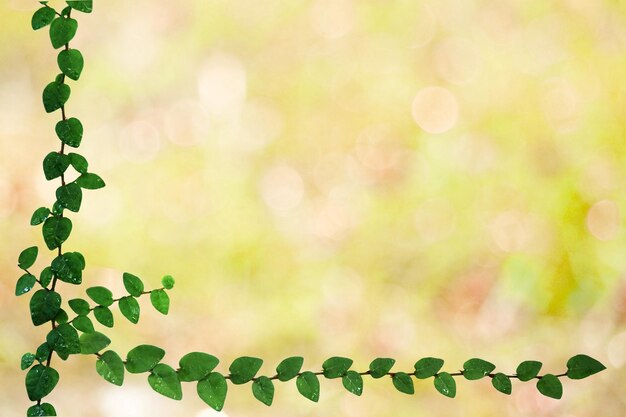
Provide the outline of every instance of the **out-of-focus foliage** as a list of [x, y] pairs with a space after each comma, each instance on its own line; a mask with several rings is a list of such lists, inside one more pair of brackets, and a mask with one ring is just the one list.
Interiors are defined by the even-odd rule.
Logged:
[[[586, 352], [609, 367], [593, 381], [566, 382], [565, 396], [559, 403], [537, 395], [534, 387], [515, 389], [511, 398], [495, 393], [488, 380], [464, 384], [453, 402], [416, 383], [416, 396], [390, 395], [389, 380], [365, 381], [366, 394], [358, 399], [330, 380], [318, 405], [303, 403], [294, 387], [277, 392], [272, 409], [262, 410], [249, 393], [230, 392], [228, 415], [465, 416], [530, 415], [623, 416], [626, 408], [621, 391], [626, 360], [626, 237], [623, 225], [626, 196], [626, 147], [623, 109], [626, 101], [626, 8], [615, 1], [393, 1], [320, 0], [308, 1], [191, 0], [183, 2], [137, 0], [96, 3], [97, 13], [81, 19], [81, 33], [72, 43], [82, 50], [87, 68], [69, 106], [85, 125], [84, 151], [108, 185], [82, 204], [69, 250], [80, 248], [90, 262], [82, 277], [87, 286], [105, 285], [123, 294], [118, 267], [156, 278], [165, 270], [178, 278], [168, 321], [154, 313], [142, 315], [140, 324], [121, 323], [110, 334], [121, 352], [141, 343], [157, 343], [177, 357], [191, 350], [211, 352], [227, 361], [246, 354], [263, 357], [270, 368], [289, 355], [302, 355], [314, 364], [331, 355], [350, 355], [360, 370], [376, 355], [398, 358], [398, 367], [410, 368], [415, 356], [438, 355], [449, 364], [479, 355], [512, 370], [521, 359], [542, 359], [546, 372], [555, 372], [573, 353]], [[18, 358], [45, 337], [36, 329], [22, 331], [27, 306], [14, 295], [16, 255], [40, 239], [37, 227], [26, 233], [32, 211], [52, 199], [55, 187], [44, 180], [40, 160], [56, 147], [55, 118], [45, 116], [39, 101], [55, 59], [46, 43], [31, 33], [30, 15], [37, 5], [21, 0], [2, 2], [0, 57], [0, 231], [5, 238], [0, 283], [0, 370], [3, 374], [0, 416], [22, 415], [14, 399], [25, 398]], [[92, 359], [68, 363], [51, 401], [73, 416], [212, 416], [200, 401], [167, 402], [131, 376], [120, 391], [94, 376]], [[66, 299], [83, 296], [68, 287]]]

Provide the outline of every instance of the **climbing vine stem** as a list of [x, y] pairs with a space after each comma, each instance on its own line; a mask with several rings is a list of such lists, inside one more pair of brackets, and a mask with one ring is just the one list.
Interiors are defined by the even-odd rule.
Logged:
[[[121, 386], [126, 374], [146, 373], [149, 385], [157, 392], [167, 397], [178, 400], [182, 398], [181, 382], [195, 382], [198, 396], [212, 408], [219, 411], [224, 407], [229, 385], [250, 384], [253, 396], [265, 405], [271, 405], [274, 399], [274, 381], [285, 382], [294, 380], [299, 394], [316, 403], [320, 397], [320, 378], [340, 379], [347, 392], [360, 396], [364, 388], [363, 377], [390, 379], [394, 388], [404, 394], [415, 393], [414, 381], [431, 379], [435, 389], [446, 397], [455, 398], [457, 390], [456, 377], [468, 380], [490, 379], [493, 387], [501, 393], [512, 394], [512, 379], [524, 382], [535, 380], [538, 391], [548, 397], [559, 399], [563, 392], [562, 378], [582, 379], [606, 369], [600, 362], [584, 354], [575, 355], [567, 361], [565, 373], [541, 373], [542, 362], [531, 360], [521, 362], [514, 373], [496, 372], [496, 366], [488, 361], [477, 358], [468, 359], [458, 371], [443, 372], [444, 359], [427, 356], [418, 360], [411, 371], [392, 371], [396, 361], [390, 358], [375, 358], [365, 371], [353, 370], [353, 359], [336, 356], [323, 362], [319, 370], [303, 370], [304, 358], [296, 356], [285, 359], [268, 376], [260, 373], [263, 363], [261, 358], [245, 356], [234, 359], [226, 372], [216, 371], [220, 359], [207, 353], [193, 352], [181, 357], [176, 369], [162, 362], [166, 352], [159, 347], [147, 344], [139, 345], [128, 352], [124, 361], [115, 350], [106, 350], [112, 342], [104, 333], [97, 331], [94, 323], [107, 328], [114, 327], [113, 305], [131, 323], [138, 323], [141, 311], [137, 298], [148, 296], [153, 307], [162, 314], [168, 314], [170, 305], [169, 291], [174, 287], [175, 279], [168, 274], [161, 279], [162, 287], [146, 291], [142, 280], [134, 274], [123, 272], [122, 279], [127, 294], [115, 298], [110, 290], [101, 286], [86, 288], [86, 297], [68, 300], [65, 308], [57, 286], [61, 282], [73, 285], [81, 285], [86, 258], [79, 252], [63, 252], [63, 246], [70, 236], [73, 225], [66, 212], [79, 212], [84, 190], [94, 190], [106, 186], [101, 177], [90, 171], [87, 159], [76, 152], [66, 153], [66, 147], [78, 149], [83, 138], [83, 126], [79, 119], [66, 116], [66, 104], [72, 92], [66, 80], [79, 81], [84, 65], [83, 53], [70, 47], [70, 42], [76, 34], [79, 22], [71, 16], [73, 11], [92, 13], [94, 0], [65, 1], [68, 5], [59, 12], [43, 0], [31, 20], [33, 30], [48, 28], [52, 47], [59, 51], [57, 59], [60, 74], [44, 88], [42, 98], [44, 109], [49, 114], [60, 110], [61, 118], [55, 126], [55, 133], [61, 143], [59, 151], [52, 151], [43, 159], [43, 172], [47, 180], [61, 179], [52, 206], [34, 210], [30, 223], [41, 228], [45, 245], [55, 256], [37, 277], [30, 271], [40, 254], [37, 246], [27, 248], [18, 255], [18, 266], [25, 273], [17, 280], [15, 294], [21, 296], [34, 290], [29, 303], [31, 320], [35, 326], [51, 324], [45, 340], [34, 352], [25, 353], [21, 359], [21, 368], [28, 371], [25, 378], [26, 393], [33, 404], [27, 411], [27, 416], [56, 416], [56, 410], [51, 404], [43, 401], [56, 387], [61, 376], [51, 365], [56, 354], [63, 361], [76, 354], [95, 356], [97, 373], [110, 383]], [[71, 166], [77, 175], [72, 181], [68, 181]]]

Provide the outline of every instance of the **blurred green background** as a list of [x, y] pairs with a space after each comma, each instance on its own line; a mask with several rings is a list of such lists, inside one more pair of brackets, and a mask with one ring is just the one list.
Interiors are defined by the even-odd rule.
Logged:
[[[615, 416], [626, 416], [626, 235], [624, 225], [626, 197], [626, 3], [612, 0], [463, 0], [316, 0], [273, 0], [97, 1], [93, 15], [79, 14], [79, 33], [71, 45], [82, 50], [87, 64], [66, 108], [86, 125], [81, 152], [107, 183], [106, 189], [86, 193], [80, 213], [71, 215], [76, 230], [63, 249], [83, 251], [88, 261], [83, 287], [61, 286], [65, 300], [81, 295], [87, 285], [106, 285], [122, 295], [122, 271], [136, 273], [152, 289], [167, 272], [178, 278], [169, 317], [162, 317], [144, 302], [140, 324], [133, 326], [117, 313], [112, 348], [123, 353], [139, 343], [158, 344], [167, 350], [166, 362], [175, 365], [184, 353], [198, 349], [222, 358], [221, 371], [238, 355], [262, 356], [267, 374], [287, 355], [302, 354], [309, 369], [317, 369], [329, 355], [350, 355], [361, 370], [377, 355], [398, 358], [397, 369], [410, 370], [416, 359], [431, 355], [446, 358], [445, 370], [456, 371], [468, 357], [483, 357], [511, 371], [524, 359], [541, 359], [547, 372], [561, 373], [568, 357], [582, 352], [600, 359], [609, 369], [587, 381], [565, 381], [565, 397], [559, 402], [538, 395], [532, 383], [515, 383], [511, 398], [496, 392], [487, 381], [458, 381], [458, 398], [452, 401], [436, 393], [429, 380], [417, 383], [415, 397], [396, 393], [389, 380], [367, 380], [361, 399], [346, 393], [338, 381], [323, 381], [319, 405], [298, 396], [294, 383], [278, 385], [274, 406], [267, 408], [252, 398], [249, 385], [231, 388], [224, 416]], [[46, 30], [31, 32], [30, 19], [36, 1], [2, 0], [0, 34], [0, 232], [3, 237], [0, 286], [0, 416], [23, 416], [28, 405], [18, 358], [40, 344], [48, 329], [32, 327], [28, 314], [28, 297], [13, 296], [19, 251], [36, 243], [45, 254], [36, 264], [37, 272], [50, 260], [38, 228], [27, 225], [34, 208], [51, 204], [57, 182], [45, 182], [40, 163], [46, 153], [59, 147], [53, 130], [58, 114], [46, 115], [40, 100], [42, 88], [59, 72]], [[67, 362], [54, 361], [62, 379], [49, 400], [66, 417], [214, 416], [188, 383], [180, 404], [153, 393], [142, 375], [129, 375], [122, 389], [108, 384], [96, 374], [93, 357], [76, 357]]]

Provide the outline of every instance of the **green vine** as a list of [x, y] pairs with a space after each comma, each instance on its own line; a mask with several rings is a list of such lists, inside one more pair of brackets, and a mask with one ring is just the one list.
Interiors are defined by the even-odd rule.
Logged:
[[[25, 272], [17, 281], [15, 294], [21, 296], [40, 286], [30, 298], [30, 312], [33, 325], [38, 326], [50, 323], [51, 328], [44, 341], [34, 352], [22, 355], [21, 368], [28, 371], [25, 380], [28, 398], [36, 403], [28, 409], [27, 416], [57, 416], [54, 406], [41, 401], [54, 390], [61, 376], [52, 366], [54, 355], [64, 360], [75, 354], [96, 356], [96, 372], [110, 383], [121, 386], [127, 373], [148, 373], [148, 384], [158, 393], [176, 400], [182, 399], [181, 382], [196, 382], [198, 396], [211, 407], [219, 411], [224, 407], [229, 385], [241, 385], [250, 383], [253, 396], [265, 405], [271, 405], [274, 397], [274, 381], [286, 382], [294, 379], [299, 393], [315, 403], [320, 397], [320, 378], [340, 379], [346, 390], [360, 396], [363, 391], [363, 377], [379, 378], [388, 377], [397, 390], [406, 394], [414, 394], [414, 380], [432, 379], [435, 389], [445, 396], [452, 398], [457, 394], [456, 376], [471, 380], [490, 378], [494, 388], [504, 394], [511, 394], [513, 378], [523, 382], [535, 380], [538, 391], [545, 396], [557, 399], [562, 397], [563, 389], [561, 378], [582, 379], [604, 370], [606, 366], [586, 355], [580, 354], [568, 359], [565, 372], [540, 374], [542, 363], [537, 361], [523, 361], [513, 373], [495, 372], [497, 366], [485, 360], [474, 358], [465, 362], [461, 370], [453, 372], [442, 371], [444, 360], [432, 357], [419, 359], [410, 371], [391, 371], [396, 361], [390, 358], [373, 359], [366, 371], [352, 370], [353, 360], [345, 357], [333, 357], [326, 360], [319, 371], [303, 371], [304, 358], [290, 357], [281, 362], [272, 376], [257, 375], [264, 361], [254, 357], [240, 357], [232, 362], [227, 373], [215, 371], [220, 360], [208, 353], [192, 352], [181, 358], [177, 369], [161, 362], [165, 355], [164, 349], [150, 345], [140, 345], [129, 351], [124, 361], [114, 350], [105, 350], [112, 342], [106, 335], [95, 330], [92, 318], [105, 327], [113, 328], [114, 317], [110, 307], [116, 303], [122, 315], [132, 323], [137, 323], [140, 316], [140, 306], [136, 299], [148, 295], [154, 308], [162, 314], [168, 314], [170, 301], [167, 291], [174, 287], [174, 280], [170, 275], [163, 276], [161, 288], [146, 291], [141, 278], [129, 273], [123, 273], [123, 283], [128, 294], [115, 299], [110, 290], [99, 286], [88, 288], [85, 293], [93, 303], [79, 297], [66, 303], [75, 315], [71, 318], [63, 308], [62, 295], [56, 290], [59, 282], [75, 285], [81, 285], [85, 259], [80, 252], [63, 252], [63, 246], [72, 232], [72, 223], [64, 212], [79, 212], [84, 190], [94, 190], [106, 186], [100, 176], [89, 171], [88, 161], [78, 153], [66, 152], [66, 147], [78, 148], [83, 138], [83, 125], [77, 118], [67, 116], [66, 104], [72, 93], [66, 79], [79, 80], [84, 64], [81, 52], [69, 46], [77, 31], [78, 23], [71, 15], [73, 10], [91, 14], [94, 0], [66, 1], [69, 6], [58, 12], [45, 1], [32, 17], [32, 27], [35, 31], [49, 26], [52, 47], [60, 50], [57, 61], [61, 73], [43, 90], [43, 104], [47, 114], [60, 110], [61, 118], [54, 129], [61, 142], [60, 150], [51, 152], [43, 160], [43, 171], [47, 180], [61, 179], [52, 208], [40, 207], [32, 214], [31, 225], [42, 225], [43, 239], [48, 249], [56, 255], [37, 277], [30, 271], [38, 256], [38, 248], [34, 246], [26, 249], [19, 254], [18, 267]], [[70, 165], [76, 171], [77, 177], [70, 182], [67, 178]]]

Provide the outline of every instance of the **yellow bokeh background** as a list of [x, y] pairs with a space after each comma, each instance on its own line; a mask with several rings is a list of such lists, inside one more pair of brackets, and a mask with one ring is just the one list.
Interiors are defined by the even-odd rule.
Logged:
[[[515, 382], [510, 398], [495, 391], [488, 381], [458, 381], [458, 396], [453, 401], [438, 394], [430, 381], [417, 381], [414, 397], [395, 392], [390, 380], [366, 380], [362, 398], [347, 393], [338, 381], [323, 380], [320, 403], [314, 404], [299, 396], [293, 382], [277, 384], [274, 404], [270, 409], [253, 399], [249, 385], [231, 387], [223, 416], [514, 416], [623, 417], [626, 413], [626, 229], [626, 5], [613, 0], [480, 0], [290, 0], [96, 1], [94, 14], [78, 14], [79, 31], [71, 46], [83, 51], [87, 65], [79, 82], [73, 82], [68, 114], [82, 119], [86, 133], [79, 151], [108, 185], [100, 191], [86, 192], [65, 250], [80, 250], [88, 260], [82, 287], [60, 286], [64, 301], [83, 295], [86, 286], [107, 285], [120, 297], [124, 270], [142, 277], [148, 288], [158, 287], [163, 273], [177, 277], [169, 316], [163, 317], [143, 300], [141, 321], [133, 326], [115, 310], [116, 328], [106, 331], [120, 355], [139, 344], [155, 344], [167, 349], [166, 363], [174, 366], [187, 351], [206, 351], [221, 358], [221, 372], [239, 355], [264, 357], [263, 374], [270, 374], [283, 357], [302, 354], [307, 369], [318, 370], [324, 359], [336, 355], [352, 357], [361, 371], [377, 356], [397, 358], [396, 370], [409, 370], [423, 356], [442, 356], [447, 371], [457, 371], [469, 357], [483, 357], [509, 373], [524, 359], [543, 360], [545, 372], [562, 373], [568, 357], [583, 352], [601, 360], [609, 369], [587, 380], [564, 380], [565, 395], [559, 402], [538, 395], [533, 383]], [[0, 231], [3, 237], [0, 283], [0, 416], [23, 416], [28, 405], [18, 358], [41, 343], [48, 329], [31, 326], [27, 296], [14, 297], [17, 254], [35, 243], [42, 253], [34, 269], [38, 272], [53, 258], [43, 243], [39, 227], [28, 226], [33, 210], [52, 203], [57, 181], [46, 182], [40, 165], [44, 155], [60, 147], [53, 130], [59, 114], [45, 114], [40, 91], [59, 72], [47, 32], [29, 29], [35, 1], [5, 0], [0, 5]], [[194, 384], [185, 384], [183, 402], [173, 402], [151, 391], [143, 375], [127, 375], [122, 389], [109, 384], [96, 375], [93, 357], [52, 361], [62, 378], [49, 399], [63, 416], [125, 417], [174, 416], [208, 417], [217, 415], [196, 397]]]

